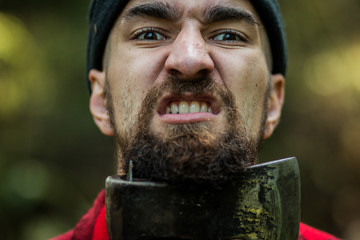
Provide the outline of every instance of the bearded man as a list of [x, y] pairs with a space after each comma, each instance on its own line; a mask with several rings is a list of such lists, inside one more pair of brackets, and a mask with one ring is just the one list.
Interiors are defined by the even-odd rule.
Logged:
[[[236, 178], [245, 168], [255, 163], [261, 141], [271, 136], [279, 121], [284, 100], [284, 90], [286, 66], [286, 46], [282, 21], [277, 0], [131, 0], [93, 0], [90, 9], [90, 27], [87, 66], [89, 84], [91, 92], [90, 109], [96, 124], [103, 134], [116, 137], [118, 175], [126, 175], [132, 162], [132, 173], [134, 177], [156, 182], [174, 184], [187, 182], [196, 183], [210, 183], [220, 186]], [[104, 192], [101, 192], [90, 210], [71, 231], [54, 239], [108, 239], [104, 206]], [[337, 239], [301, 223], [298, 239]]]

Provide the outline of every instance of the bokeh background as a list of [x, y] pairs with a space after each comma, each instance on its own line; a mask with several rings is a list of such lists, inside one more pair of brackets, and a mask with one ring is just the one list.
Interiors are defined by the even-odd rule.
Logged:
[[[85, 59], [88, 0], [65, 0], [59, 1], [37, 0], [0, 0], [0, 239], [19, 240], [32, 240], [47, 239], [70, 229], [87, 210], [97, 194], [103, 187], [106, 176], [114, 174], [113, 140], [101, 135], [93, 123], [88, 110], [88, 94], [85, 81]], [[302, 177], [302, 221], [346, 239], [360, 239], [360, 41], [360, 0], [280, 0], [285, 20], [289, 45], [289, 70], [287, 76], [286, 100], [281, 123], [273, 137], [266, 141], [260, 156], [261, 162], [295, 155], [299, 161]]]

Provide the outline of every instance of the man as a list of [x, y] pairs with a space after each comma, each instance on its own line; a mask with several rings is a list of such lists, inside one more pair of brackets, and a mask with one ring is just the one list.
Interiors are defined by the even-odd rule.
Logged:
[[[279, 121], [284, 98], [284, 89], [286, 65], [286, 53], [285, 40], [281, 17], [276, 0], [130, 0], [109, 0], [105, 1], [93, 0], [90, 10], [90, 30], [88, 48], [88, 76], [91, 89], [90, 110], [98, 127], [104, 135], [115, 136], [117, 145], [118, 175], [126, 175], [129, 170], [129, 160], [133, 162], [133, 175], [138, 178], [169, 183], [187, 182], [225, 184], [239, 174], [247, 166], [254, 164], [261, 140], [271, 136]], [[93, 206], [72, 231], [54, 239], [108, 239], [106, 227], [104, 204], [104, 192], [101, 192]], [[299, 239], [337, 239], [301, 223]]]

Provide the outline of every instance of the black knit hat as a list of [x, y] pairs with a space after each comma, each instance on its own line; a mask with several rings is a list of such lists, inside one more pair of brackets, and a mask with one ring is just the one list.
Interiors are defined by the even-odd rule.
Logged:
[[[102, 62], [106, 43], [114, 23], [129, 0], [92, 0], [90, 5], [89, 16], [89, 32], [87, 50], [87, 76], [91, 69], [96, 68], [94, 69], [102, 70]], [[285, 75], [287, 64], [287, 57], [286, 42], [283, 22], [277, 0], [251, 0], [253, 5], [261, 19], [266, 30], [269, 40], [272, 52], [273, 66], [272, 73], [281, 73]]]

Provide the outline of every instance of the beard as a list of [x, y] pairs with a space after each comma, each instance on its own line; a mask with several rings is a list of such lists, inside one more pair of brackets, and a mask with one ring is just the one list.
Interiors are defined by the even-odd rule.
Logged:
[[[125, 136], [118, 133], [115, 122], [111, 97], [107, 80], [106, 94], [111, 123], [116, 133], [118, 172], [124, 173], [129, 171], [129, 161], [133, 164], [132, 171], [133, 177], [151, 181], [175, 183], [193, 182], [198, 183], [210, 183], [218, 185], [239, 177], [246, 167], [255, 163], [264, 133], [264, 128], [267, 111], [266, 106], [269, 90], [265, 93], [261, 126], [255, 138], [244, 127], [244, 120], [239, 114], [235, 105], [234, 97], [230, 90], [214, 81], [210, 76], [206, 75], [195, 79], [183, 79], [173, 76], [159, 86], [153, 87], [148, 93], [142, 103], [137, 119]], [[157, 102], [165, 91], [181, 97], [186, 93], [191, 93], [195, 98], [204, 94], [211, 94], [220, 96], [223, 104], [221, 109], [225, 112], [226, 126], [225, 130], [216, 135], [208, 122], [204, 122], [174, 125], [168, 124], [165, 128], [167, 137], [161, 137], [152, 130], [151, 126]]]

